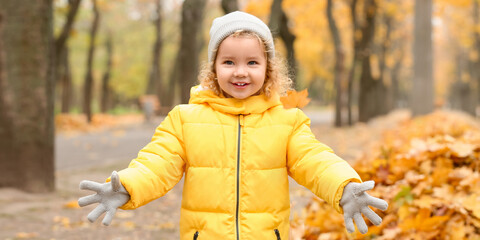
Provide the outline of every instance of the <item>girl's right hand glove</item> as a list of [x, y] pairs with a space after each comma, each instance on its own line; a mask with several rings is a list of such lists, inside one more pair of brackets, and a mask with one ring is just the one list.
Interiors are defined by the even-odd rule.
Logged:
[[100, 203], [97, 207], [89, 213], [87, 217], [90, 222], [94, 222], [99, 216], [106, 212], [106, 214], [102, 222], [104, 225], [108, 226], [111, 222], [115, 214], [117, 209], [126, 203], [130, 199], [130, 195], [126, 190], [121, 183], [117, 172], [113, 170], [111, 177], [111, 181], [103, 184], [91, 181], [85, 180], [80, 183], [80, 189], [84, 189], [91, 190], [98, 193], [84, 197], [79, 198], [78, 202], [79, 206], [83, 207], [89, 205], [93, 203]]
[[367, 181], [362, 183], [351, 182], [346, 185], [343, 191], [342, 197], [340, 201], [340, 206], [342, 206], [344, 213], [344, 219], [347, 231], [351, 233], [355, 231], [353, 220], [355, 220], [355, 223], [362, 234], [364, 234], [369, 230], [362, 216], [362, 212], [373, 224], [378, 225], [383, 221], [374, 211], [369, 208], [369, 205], [384, 211], [388, 208], [388, 203], [381, 199], [373, 197], [365, 192], [374, 188], [375, 182], [373, 181]]

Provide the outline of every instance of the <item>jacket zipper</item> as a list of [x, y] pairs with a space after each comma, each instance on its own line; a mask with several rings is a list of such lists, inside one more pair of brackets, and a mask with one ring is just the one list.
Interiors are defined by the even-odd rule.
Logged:
[[275, 234], [277, 238], [277, 240], [281, 240], [280, 234], [278, 229], [274, 229]]
[[197, 240], [198, 236], [199, 236], [199, 232], [197, 230], [194, 235], [193, 240]]
[[241, 137], [241, 120], [243, 116], [244, 115], [239, 115], [238, 120], [238, 125], [237, 154], [237, 174], [236, 193], [236, 224], [236, 239], [239, 240], [239, 194], [240, 174], [240, 151], [241, 143], [240, 145]]

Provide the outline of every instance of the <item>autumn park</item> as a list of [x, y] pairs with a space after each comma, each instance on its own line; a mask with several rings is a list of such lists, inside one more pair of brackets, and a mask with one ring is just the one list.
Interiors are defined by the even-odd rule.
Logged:
[[[96, 205], [83, 206], [78, 199], [92, 193], [78, 187], [82, 179], [115, 186], [112, 170], [122, 172], [149, 142], [171, 136], [155, 135], [176, 116], [176, 110], [189, 103], [202, 76], [202, 69], [208, 68], [210, 32], [213, 20], [226, 14], [241, 11], [257, 17], [269, 27], [277, 56], [286, 67], [293, 87], [279, 97], [279, 106], [288, 111], [298, 108], [309, 118], [308, 125], [316, 139], [329, 147], [355, 170], [363, 181], [374, 180], [376, 186], [367, 193], [388, 203], [386, 211], [371, 208], [382, 220], [378, 226], [367, 220], [368, 231], [363, 235], [358, 229], [349, 234], [344, 217], [328, 201], [317, 196], [297, 181], [290, 169], [285, 174], [290, 210], [287, 234], [280, 237], [279, 230], [272, 231], [271, 239], [320, 240], [375, 239], [379, 240], [480, 239], [480, 0], [129, 0], [0, 0], [0, 240], [27, 239], [184, 239], [180, 225], [182, 202], [188, 172], [181, 172], [178, 183], [163, 196], [135, 210], [118, 210], [109, 227], [102, 224], [103, 216], [91, 223], [87, 218]], [[221, 98], [238, 98], [226, 91], [215, 77], [222, 91]], [[244, 114], [240, 113], [238, 123], [239, 140]], [[191, 237], [202, 240], [202, 231]], [[179, 139], [183, 147], [189, 140]], [[263, 186], [274, 184], [266, 180]]]

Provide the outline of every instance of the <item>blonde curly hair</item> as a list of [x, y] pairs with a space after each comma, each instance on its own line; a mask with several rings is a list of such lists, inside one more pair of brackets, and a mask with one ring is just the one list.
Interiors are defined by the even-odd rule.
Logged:
[[[277, 55], [276, 53], [274, 58], [269, 58], [267, 52], [264, 53], [267, 60], [266, 75], [264, 84], [260, 92], [263, 93], [269, 98], [275, 93], [279, 94], [280, 96], [284, 96], [288, 90], [292, 89], [292, 81], [288, 75], [288, 68], [285, 60]], [[214, 56], [213, 61], [202, 65], [202, 67], [198, 79], [202, 88], [208, 88], [220, 96], [223, 93], [217, 80], [215, 67], [216, 55], [218, 48], [214, 50]], [[229, 36], [238, 37], [253, 37], [258, 39], [262, 45], [263, 49], [267, 49], [267, 42], [255, 33], [247, 30], [238, 30]]]

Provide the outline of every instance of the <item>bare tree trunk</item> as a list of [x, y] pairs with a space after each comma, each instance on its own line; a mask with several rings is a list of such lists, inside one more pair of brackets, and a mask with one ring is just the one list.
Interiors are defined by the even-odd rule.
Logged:
[[240, 10], [239, 9], [237, 0], [222, 0], [221, 5], [223, 10], [225, 14], [236, 11]]
[[380, 72], [378, 81], [380, 82], [379, 87], [382, 89], [377, 89], [378, 91], [379, 101], [384, 102], [380, 106], [378, 113], [381, 114], [386, 114], [393, 109], [392, 95], [393, 95], [391, 88], [387, 88], [385, 84], [386, 79], [390, 76], [386, 74], [390, 69], [387, 68], [386, 60], [387, 56], [391, 50], [392, 44], [391, 34], [393, 26], [393, 18], [385, 13], [384, 14], [382, 19], [386, 29], [385, 35], [383, 39], [380, 47], [379, 68], [379, 72]]
[[61, 31], [59, 35], [55, 40], [55, 51], [56, 59], [57, 61], [55, 63], [57, 67], [59, 63], [61, 58], [62, 52], [65, 48], [64, 48], [68, 39], [76, 17], [79, 7], [81, 0], [69, 0], [69, 10], [67, 14], [67, 18], [66, 22]]
[[105, 70], [102, 80], [102, 84], [101, 105], [101, 113], [105, 113], [109, 110], [110, 106], [110, 89], [109, 85], [111, 73], [112, 63], [113, 51], [113, 47], [112, 34], [108, 31], [107, 38], [105, 44], [106, 51], [107, 55], [107, 59], [106, 63]]
[[178, 74], [180, 86], [181, 103], [188, 103], [191, 88], [194, 84], [196, 82], [199, 68], [199, 58], [198, 56], [200, 49], [199, 50], [200, 41], [198, 33], [202, 31], [202, 25], [206, 0], [185, 0], [182, 7], [181, 39], [178, 62]]
[[474, 116], [476, 108], [476, 98], [474, 85], [472, 81], [464, 81], [463, 77], [467, 71], [470, 73], [474, 71], [474, 64], [469, 58], [468, 49], [465, 49], [457, 45], [457, 55], [455, 60], [456, 70], [456, 78], [455, 82], [451, 85], [450, 90], [450, 97], [451, 107], [465, 112], [470, 114]]
[[327, 0], [327, 8], [326, 8], [329, 27], [331, 33], [335, 48], [335, 80], [336, 96], [335, 119], [334, 123], [336, 127], [341, 127], [343, 123], [342, 119], [343, 99], [344, 93], [343, 89], [344, 73], [344, 52], [342, 44], [340, 35], [334, 18], [332, 12], [332, 4], [333, 6], [332, 0]]
[[393, 107], [395, 108], [400, 106], [399, 103], [404, 100], [402, 96], [403, 95], [401, 92], [399, 80], [400, 70], [402, 67], [403, 60], [405, 55], [404, 47], [406, 39], [402, 39], [398, 41], [398, 43], [399, 53], [397, 58], [395, 59], [395, 63], [393, 67], [391, 72], [392, 88], [392, 97]]
[[288, 25], [289, 20], [282, 7], [282, 0], [274, 0], [271, 7], [271, 14], [269, 23], [269, 27], [272, 32], [274, 37], [280, 36], [285, 45], [287, 52], [287, 59], [289, 67], [289, 74], [295, 86], [296, 82], [295, 80], [297, 71], [294, 44], [296, 36], [289, 30]]
[[72, 82], [70, 66], [69, 55], [69, 49], [65, 48], [61, 56], [62, 58], [60, 67], [62, 68], [61, 74], [60, 76], [62, 89], [61, 112], [64, 113], [68, 113], [70, 110], [71, 103], [73, 91], [72, 90]]
[[162, 9], [161, 0], [156, 0], [156, 18], [154, 22], [156, 34], [156, 39], [153, 48], [152, 64], [150, 74], [149, 82], [148, 87], [146, 91], [147, 94], [153, 94], [157, 95], [159, 100], [161, 100], [161, 96], [164, 91], [163, 90], [162, 80], [161, 67], [162, 45], [162, 12], [161, 14]]
[[[55, 40], [55, 68], [54, 79], [61, 82], [62, 99], [61, 104], [61, 108], [63, 113], [69, 112], [71, 101], [71, 75], [69, 67], [68, 53], [65, 54], [65, 51], [68, 51], [67, 42], [77, 14], [81, 0], [69, 0], [69, 10], [67, 14], [66, 21], [59, 35]], [[64, 72], [60, 75], [60, 71]]]
[[86, 72], [85, 79], [84, 87], [83, 112], [86, 114], [88, 123], [92, 121], [92, 112], [91, 105], [93, 94], [93, 82], [94, 82], [92, 70], [94, 55], [96, 46], [95, 45], [96, 35], [99, 27], [100, 15], [97, 6], [96, 0], [92, 0], [94, 17], [91, 27], [90, 34], [89, 48], [88, 52]]
[[[477, 51], [477, 56], [479, 56], [475, 62], [474, 65], [473, 79], [477, 81], [477, 99], [476, 106], [480, 105], [480, 34], [478, 31], [474, 31], [475, 50]], [[479, 0], [474, 0], [473, 3], [473, 17], [474, 23], [478, 26], [480, 25]]]
[[348, 80], [347, 108], [348, 121], [348, 125], [353, 125], [352, 107], [353, 101], [354, 89], [354, 85], [358, 80], [357, 75], [357, 71], [356, 71], [360, 64], [359, 56], [360, 56], [359, 50], [360, 42], [356, 35], [357, 31], [361, 31], [358, 23], [356, 10], [358, 1], [356, 0], [352, 0], [350, 5], [351, 15], [353, 30], [352, 38], [354, 53], [352, 64], [349, 75]]
[[0, 187], [12, 187], [31, 192], [49, 192], [54, 190], [54, 135], [53, 104], [55, 55], [53, 33], [53, 0], [39, 0], [35, 1], [23, 0], [14, 1], [0, 0], [0, 120]]
[[415, 7], [414, 30], [414, 44], [413, 48], [414, 62], [414, 77], [413, 79], [411, 105], [413, 115], [420, 115], [430, 113], [434, 108], [434, 94], [433, 71], [433, 60], [432, 53], [433, 55], [432, 30], [432, 0], [415, 0]]
[[161, 107], [161, 114], [165, 114], [169, 112], [173, 107], [177, 83], [179, 82], [179, 55], [177, 54], [171, 71], [170, 74], [167, 85], [168, 88], [161, 97], [160, 101], [162, 106]]
[[375, 19], [377, 11], [377, 6], [374, 0], [366, 0], [365, 3], [364, 10], [366, 18], [366, 22], [362, 28], [362, 39], [360, 45], [360, 58], [362, 65], [362, 70], [360, 80], [359, 105], [359, 121], [366, 122], [379, 114], [378, 110], [381, 108], [381, 104], [383, 104], [380, 94], [384, 89], [382, 82], [373, 78], [371, 70], [371, 63], [370, 59], [372, 52], [372, 47], [375, 28]]

